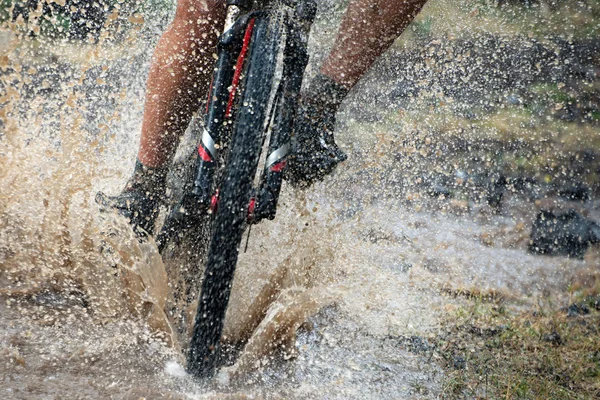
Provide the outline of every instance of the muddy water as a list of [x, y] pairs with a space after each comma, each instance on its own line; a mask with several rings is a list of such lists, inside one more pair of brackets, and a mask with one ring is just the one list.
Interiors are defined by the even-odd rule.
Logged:
[[[426, 350], [446, 316], [462, 304], [460, 293], [501, 296], [524, 308], [549, 294], [566, 303], [567, 289], [579, 272], [597, 267], [593, 259], [540, 258], [526, 252], [529, 227], [537, 208], [519, 196], [507, 199], [504, 211], [497, 214], [483, 205], [432, 198], [380, 184], [381, 170], [371, 170], [372, 165], [398, 165], [390, 143], [414, 134], [407, 126], [360, 123], [348, 112], [342, 115], [341, 145], [353, 155], [342, 170], [304, 193], [285, 187], [277, 219], [254, 228], [239, 263], [224, 331], [229, 342], [244, 344], [235, 358], [210, 385], [202, 386], [185, 375], [176, 334], [164, 310], [170, 292], [166, 269], [152, 241], [140, 243], [122, 218], [99, 214], [92, 198], [98, 189], [117, 194], [130, 173], [138, 139], [144, 76], [151, 45], [134, 40], [96, 45], [57, 43], [18, 36], [13, 32], [3, 32], [0, 59], [2, 98], [0, 113], [0, 354], [0, 394], [6, 398], [434, 398], [442, 393], [443, 371]], [[353, 111], [378, 81], [370, 77], [346, 108]], [[597, 218], [597, 204], [592, 201], [582, 206], [589, 215]], [[326, 44], [331, 35], [325, 25], [317, 28]]]

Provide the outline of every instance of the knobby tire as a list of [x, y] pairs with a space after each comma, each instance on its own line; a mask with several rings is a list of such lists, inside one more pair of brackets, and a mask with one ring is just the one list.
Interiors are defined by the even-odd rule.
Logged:
[[213, 375], [218, 363], [218, 351], [237, 261], [239, 248], [246, 225], [252, 186], [258, 165], [264, 131], [265, 120], [268, 116], [266, 109], [273, 89], [278, 47], [281, 37], [280, 24], [275, 17], [267, 17], [256, 20], [253, 34], [245, 77], [242, 81], [239, 89], [240, 97], [239, 106], [235, 115], [234, 128], [228, 158], [220, 187], [220, 198], [213, 225], [213, 231], [203, 278], [198, 308], [194, 324], [188, 357], [188, 372], [200, 378], [209, 378]]

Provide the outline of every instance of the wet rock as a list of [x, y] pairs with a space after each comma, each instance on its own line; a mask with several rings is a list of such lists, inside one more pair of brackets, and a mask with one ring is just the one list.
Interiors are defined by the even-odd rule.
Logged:
[[[596, 64], [596, 54], [600, 54], [600, 39], [566, 39], [559, 37], [550, 37], [542, 43], [536, 38], [522, 36], [510, 38], [487, 34], [467, 38], [448, 41], [433, 40], [414, 50], [398, 52], [385, 59], [377, 66], [380, 77], [385, 77], [386, 87], [391, 86], [385, 97], [375, 91], [365, 100], [388, 108], [390, 102], [403, 107], [410, 107], [416, 98], [440, 92], [454, 100], [453, 107], [457, 116], [468, 119], [479, 120], [481, 111], [494, 109], [499, 98], [502, 106], [519, 107], [530, 104], [526, 88], [536, 83], [553, 85], [566, 79], [592, 81], [598, 79], [600, 69]], [[565, 110], [552, 110], [555, 117], [568, 120], [585, 120], [588, 111], [575, 109], [591, 102], [586, 101], [579, 104], [564, 104]], [[541, 0], [504, 0], [503, 3], [539, 3]], [[482, 98], [490, 98], [492, 94], [500, 94], [494, 101], [481, 103]], [[534, 95], [534, 103], [539, 102], [539, 95]], [[546, 0], [542, 0], [545, 5], [549, 4]]]
[[600, 296], [597, 296], [599, 297], [589, 299], [588, 302], [595, 310], [600, 310]]
[[506, 96], [506, 103], [510, 105], [520, 105], [523, 103], [523, 99], [522, 98], [519, 94], [513, 93], [512, 93]]
[[[90, 38], [97, 40], [105, 24], [108, 14], [114, 7], [114, 3], [107, 1], [75, 0], [67, 0], [61, 5], [57, 2], [42, 2], [41, 7], [42, 16], [50, 22], [42, 26], [46, 35], [53, 37], [66, 35], [74, 39], [83, 40]], [[23, 2], [17, 2], [12, 9], [12, 18], [15, 22], [20, 16], [27, 22], [31, 14], [35, 14], [40, 8], [40, 0], [27, 0]]]
[[498, 176], [496, 173], [489, 176], [485, 185], [485, 198], [487, 202], [492, 208], [496, 209], [500, 208], [507, 192], [518, 194], [527, 198], [532, 201], [540, 197], [541, 191], [540, 184], [533, 178], [520, 176], [512, 177]]
[[585, 201], [590, 199], [590, 189], [585, 185], [581, 183], [576, 183], [560, 190], [559, 191], [559, 196], [566, 198], [570, 200], [580, 200]]
[[455, 173], [455, 179], [457, 183], [461, 184], [465, 182], [469, 179], [469, 175], [466, 171], [460, 170], [456, 170]]
[[[444, 177], [439, 177], [433, 181], [427, 189], [428, 194], [433, 197], [438, 197], [442, 196], [448, 199], [451, 195], [451, 191], [447, 181], [449, 181]], [[427, 182], [426, 180], [423, 181]]]
[[437, 274], [448, 269], [447, 265], [444, 262], [444, 261], [438, 258], [427, 257], [423, 260], [422, 264], [422, 268], [429, 272], [436, 274]]
[[471, 110], [464, 110], [460, 112], [457, 112], [457, 115], [468, 120], [475, 120], [479, 119], [479, 115], [474, 112]]
[[582, 119], [582, 115], [580, 110], [573, 106], [569, 105], [559, 110], [554, 112], [554, 117], [560, 120], [568, 122], [575, 122], [578, 120]]
[[586, 304], [571, 304], [567, 309], [566, 307], [566, 312], [568, 317], [573, 317], [590, 314], [590, 311]]
[[481, 243], [487, 246], [491, 246], [490, 247], [494, 245], [494, 239], [493, 235], [489, 232], [483, 232], [479, 237]]
[[385, 231], [381, 229], [375, 229], [371, 228], [364, 234], [364, 238], [368, 241], [374, 244], [377, 244], [381, 242], [396, 242], [399, 240], [391, 233]]
[[486, 197], [487, 202], [492, 208], [497, 209], [501, 206], [501, 203], [504, 195], [506, 182], [507, 182], [505, 177], [500, 177], [495, 179], [491, 179], [488, 185]]
[[453, 369], [462, 370], [466, 368], [466, 361], [464, 357], [460, 356], [454, 356], [452, 360]]
[[434, 350], [434, 346], [425, 338], [417, 336], [412, 336], [408, 337], [402, 337], [401, 344], [409, 351], [418, 354], [426, 354]]
[[446, 186], [438, 184], [433, 184], [429, 191], [429, 193], [433, 196], [437, 197], [439, 196], [450, 197], [451, 193], [450, 189]]
[[412, 269], [414, 265], [411, 263], [404, 261], [398, 261], [400, 262], [394, 264], [389, 268], [393, 271], [402, 273], [406, 273]]
[[104, 25], [107, 18], [108, 13], [112, 7], [110, 5], [95, 1], [82, 1], [80, 0], [77, 7], [73, 7], [75, 11], [71, 10], [71, 24], [69, 34], [73, 39], [86, 40], [89, 36], [97, 40]]
[[530, 239], [529, 251], [533, 253], [556, 256], [566, 256], [576, 258], [582, 258], [590, 245], [596, 243], [600, 242], [600, 225], [583, 217], [574, 210], [570, 210], [562, 214], [556, 214], [551, 211], [542, 210], [538, 214], [533, 224]]
[[66, 309], [78, 306], [86, 309], [90, 304], [83, 293], [79, 291], [60, 292], [49, 290], [44, 290], [31, 297], [31, 301], [39, 305], [61, 309]]
[[454, 213], [460, 215], [460, 214], [464, 214], [468, 212], [470, 208], [470, 205], [468, 201], [464, 200], [452, 199], [449, 204], [449, 209]]
[[484, 328], [479, 327], [472, 325], [468, 329], [469, 332], [474, 335], [487, 338], [493, 337], [507, 330], [507, 325], [499, 325], [494, 327]]
[[541, 2], [538, 0], [498, 0], [497, 2], [497, 6], [499, 7], [507, 5], [522, 5], [528, 7], [539, 4]]
[[409, 97], [415, 96], [418, 94], [418, 90], [413, 83], [405, 79], [401, 79], [403, 80], [397, 82], [395, 86], [388, 95], [391, 100], [403, 99]]
[[525, 176], [517, 176], [517, 177], [506, 178], [506, 187], [513, 192], [519, 193], [526, 196], [530, 198], [534, 198], [540, 195], [540, 184], [534, 178]]
[[560, 346], [563, 342], [562, 338], [558, 332], [554, 331], [548, 334], [544, 334], [542, 338], [543, 341], [546, 342], [550, 343], [556, 346]]

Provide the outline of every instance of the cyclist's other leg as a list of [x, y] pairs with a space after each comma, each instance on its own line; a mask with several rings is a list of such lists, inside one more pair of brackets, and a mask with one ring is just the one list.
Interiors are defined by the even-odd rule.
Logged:
[[225, 2], [221, 0], [178, 0], [175, 18], [161, 37], [155, 49], [147, 81], [144, 113], [140, 145], [134, 173], [121, 194], [115, 197], [109, 197], [99, 193], [96, 200], [102, 205], [114, 208], [129, 219], [134, 228], [140, 228], [147, 232], [152, 232], [161, 198], [164, 196], [166, 175], [180, 139], [207, 90], [213, 70], [215, 50], [218, 36], [222, 30], [225, 16]]
[[321, 67], [321, 73], [348, 89], [352, 88], [370, 67], [377, 58], [389, 48], [411, 22], [425, 4], [427, 0], [353, 0], [349, 5], [343, 18], [342, 23], [332, 50]]
[[349, 3], [333, 48], [306, 92], [303, 94], [292, 146], [293, 151], [288, 172], [289, 179], [294, 183], [304, 185], [309, 184], [332, 171], [338, 163], [346, 159], [346, 155], [336, 146], [333, 137], [336, 112], [349, 91], [371, 66], [376, 59], [392, 45], [421, 9], [427, 0], [354, 0]]

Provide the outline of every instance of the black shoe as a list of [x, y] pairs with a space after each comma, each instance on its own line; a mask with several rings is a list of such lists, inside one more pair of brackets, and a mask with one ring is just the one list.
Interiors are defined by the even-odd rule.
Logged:
[[326, 175], [332, 172], [339, 163], [347, 159], [346, 155], [335, 143], [333, 134], [336, 120], [335, 116], [338, 108], [348, 91], [345, 87], [322, 75], [318, 75], [311, 83], [311, 87], [301, 100], [296, 118], [294, 133], [291, 143], [292, 148], [286, 169], [286, 178], [293, 186], [306, 187], [318, 180], [322, 180]]
[[137, 160], [133, 175], [127, 183], [125, 188], [122, 193], [116, 196], [108, 196], [102, 192], [98, 192], [95, 199], [103, 211], [115, 210], [120, 214], [127, 218], [138, 236], [145, 236], [148, 234], [152, 234], [157, 217], [158, 217], [160, 205], [163, 203], [165, 192], [167, 168], [152, 168], [144, 166]]

